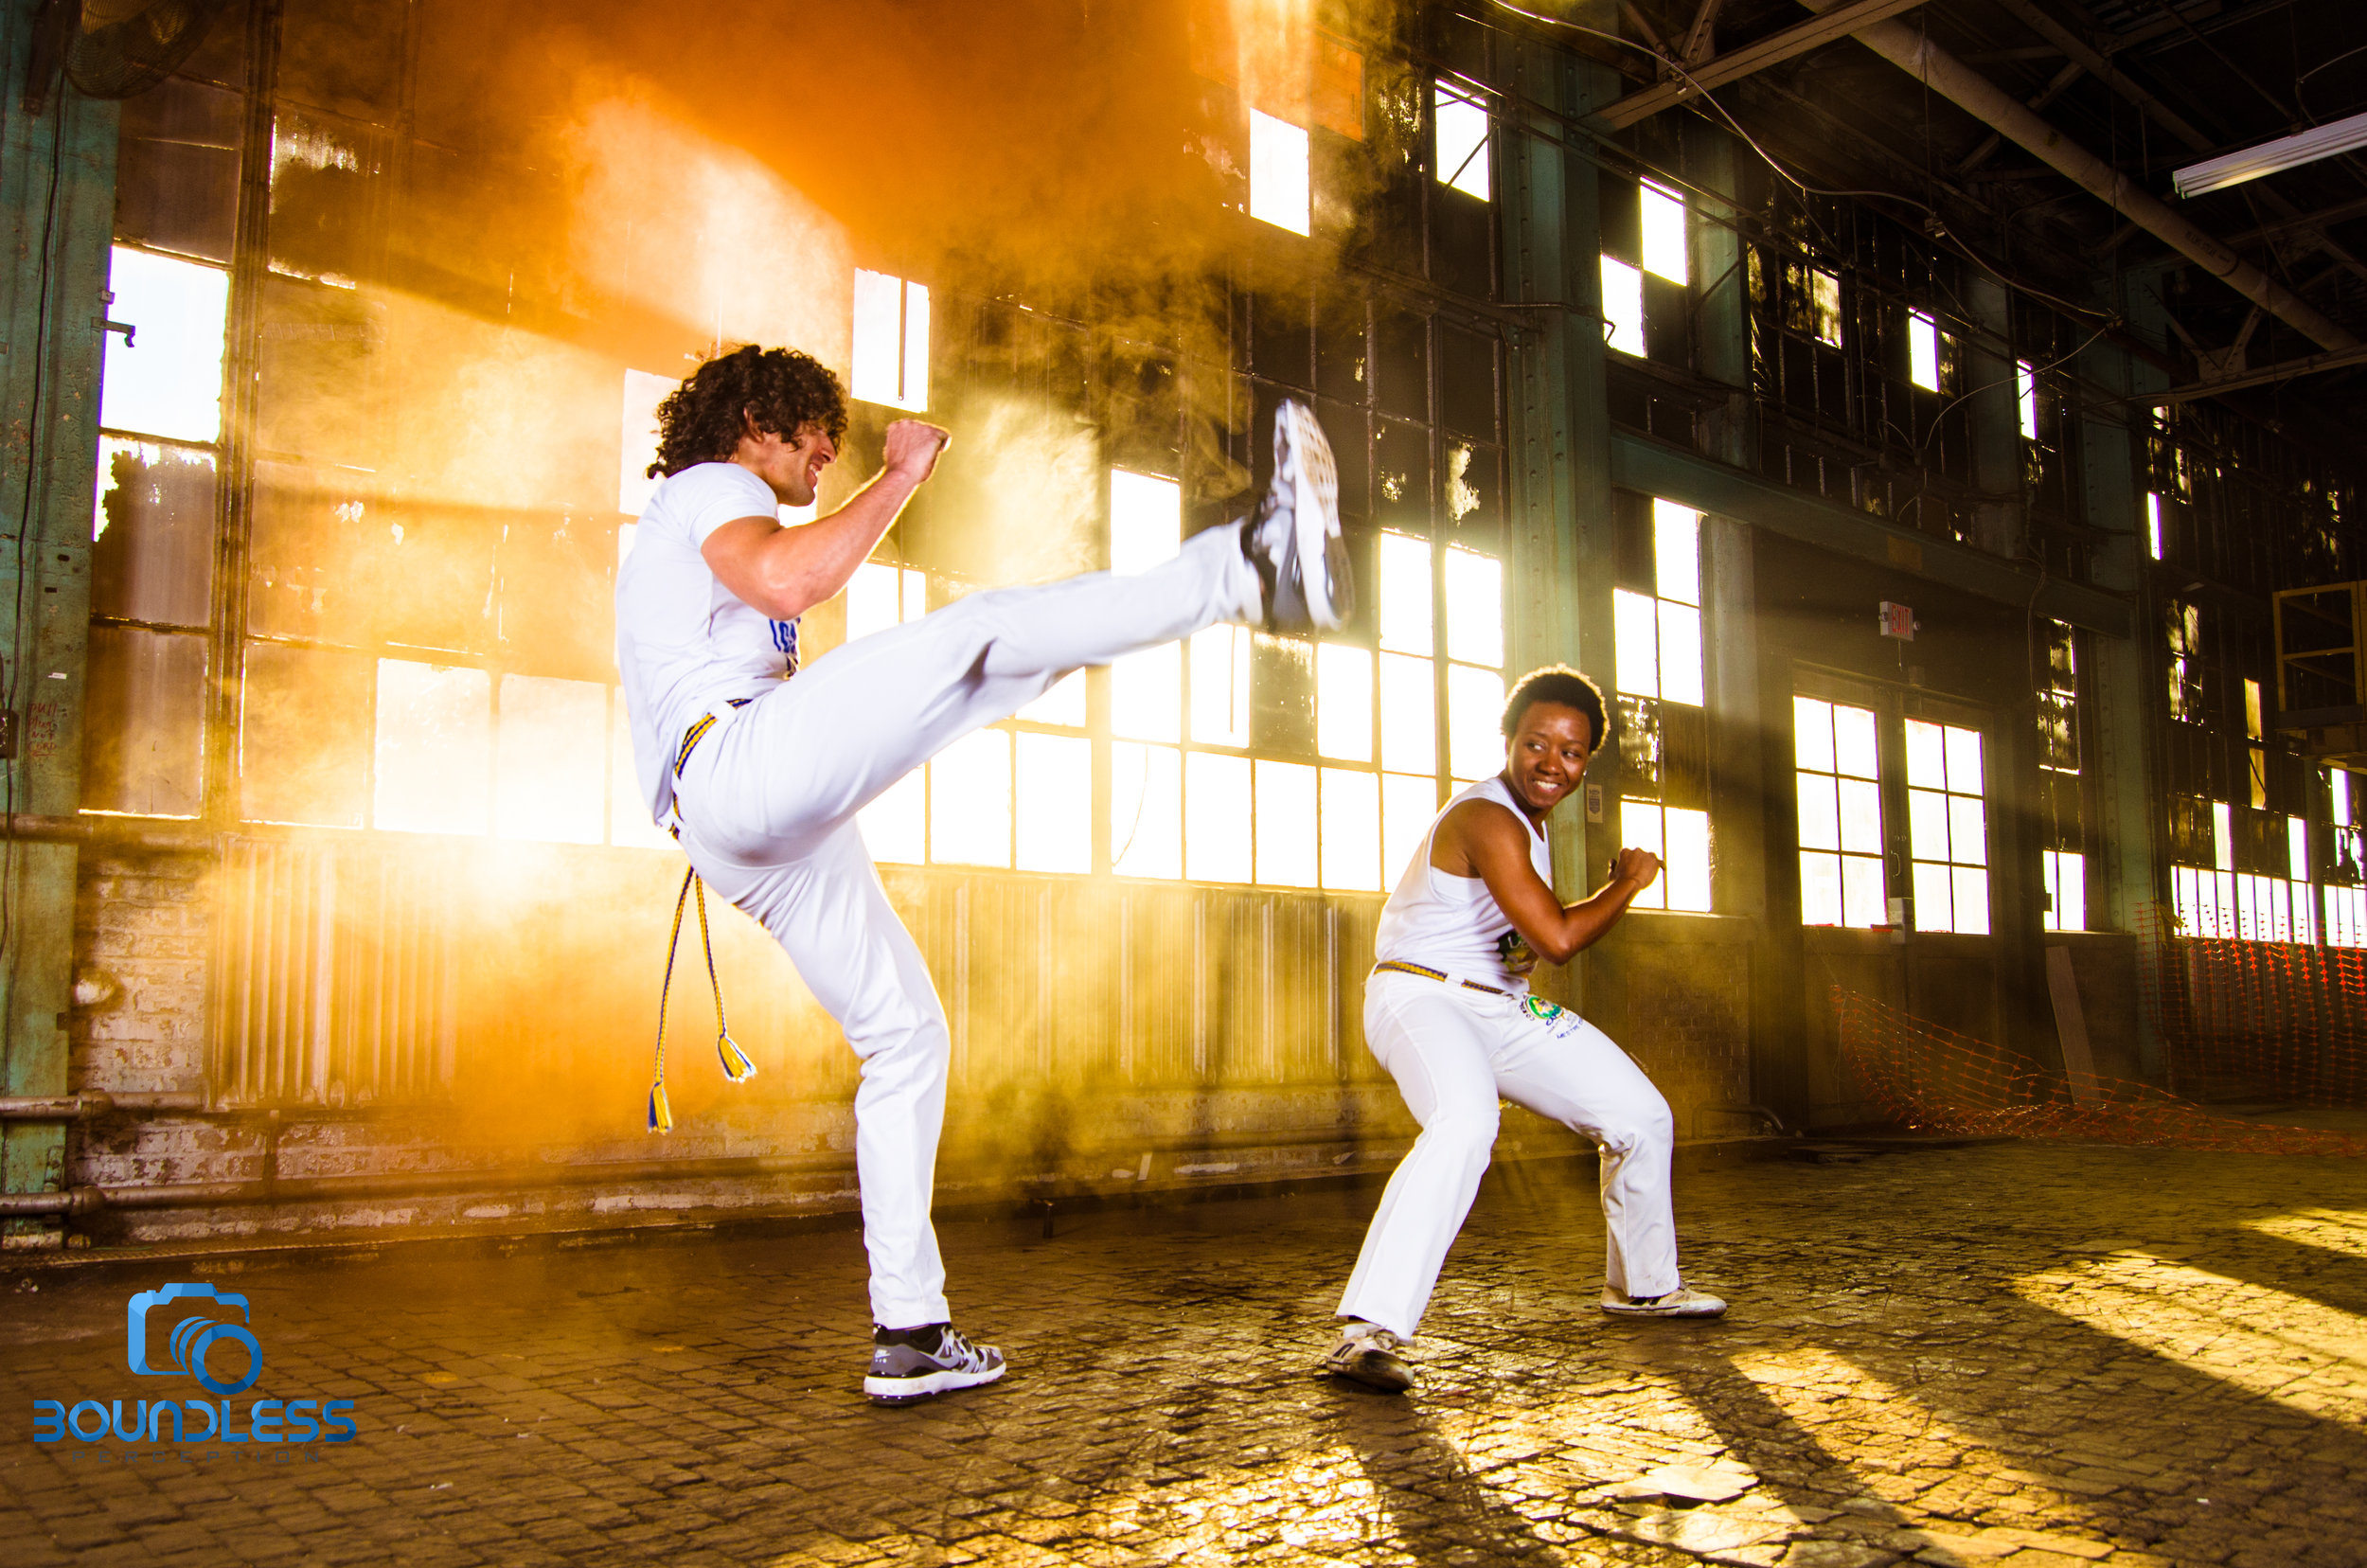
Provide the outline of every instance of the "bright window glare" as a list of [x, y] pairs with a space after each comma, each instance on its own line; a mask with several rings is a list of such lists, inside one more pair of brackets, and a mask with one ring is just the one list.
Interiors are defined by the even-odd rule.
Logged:
[[1247, 758], [1194, 752], [1186, 757], [1184, 798], [1185, 875], [1196, 881], [1240, 882], [1251, 882], [1251, 763]]
[[657, 459], [659, 447], [658, 404], [680, 384], [675, 381], [645, 371], [628, 369], [623, 373], [621, 419], [618, 512], [638, 517], [661, 481], [646, 472]]
[[1182, 645], [1167, 643], [1120, 657], [1111, 668], [1112, 733], [1122, 738], [1170, 742], [1182, 739]]
[[2020, 434], [2026, 438], [2036, 439], [2038, 434], [2036, 377], [2032, 366], [2024, 361], [2017, 365], [2017, 381]]
[[874, 861], [914, 864], [926, 863], [927, 802], [927, 768], [915, 770], [878, 796], [857, 814], [861, 835]]
[[1376, 891], [1381, 888], [1379, 781], [1376, 775], [1355, 770], [1325, 768], [1321, 775], [1322, 879], [1326, 888]]
[[490, 675], [484, 669], [384, 659], [379, 660], [372, 821], [377, 829], [436, 833], [484, 834], [489, 825], [492, 743]]
[[1433, 776], [1388, 774], [1381, 777], [1382, 872], [1390, 886], [1403, 875], [1419, 847], [1438, 809], [1438, 791]]
[[1396, 653], [1379, 655], [1380, 751], [1382, 766], [1392, 771], [1431, 775], [1435, 772], [1435, 694], [1433, 661]]
[[1670, 808], [1664, 810], [1664, 866], [1662, 879], [1667, 883], [1666, 907], [1678, 912], [1707, 913], [1712, 909], [1711, 882], [1711, 837], [1708, 814], [1702, 811]]
[[1008, 732], [988, 728], [954, 741], [931, 763], [930, 825], [932, 858], [936, 862], [1006, 867], [1010, 864], [1012, 783], [1011, 737]]
[[1221, 625], [1204, 629], [1190, 639], [1191, 738], [1200, 742], [1237, 747], [1249, 744], [1252, 633], [1248, 628]]
[[1306, 130], [1254, 109], [1250, 110], [1250, 217], [1302, 236], [1310, 233], [1310, 193], [1308, 137]]
[[1488, 777], [1502, 770], [1506, 750], [1500, 727], [1504, 697], [1504, 681], [1498, 672], [1451, 664], [1448, 670], [1449, 728], [1450, 771], [1454, 778], [1473, 780]]
[[1502, 565], [1497, 560], [1452, 545], [1444, 550], [1444, 583], [1447, 612], [1447, 640], [1450, 658], [1493, 667], [1504, 664]]
[[1433, 651], [1433, 579], [1429, 543], [1405, 535], [1383, 531], [1379, 542], [1379, 638], [1382, 649], [1407, 653], [1427, 655]]
[[1092, 869], [1092, 742], [1088, 738], [1023, 734], [1016, 736], [1017, 866], [1024, 871], [1083, 873]]
[[2147, 539], [2150, 558], [2157, 561], [2162, 559], [2162, 531], [2160, 494], [2148, 491], [2145, 498]]
[[1173, 749], [1119, 742], [1111, 747], [1112, 785], [1111, 851], [1113, 870], [1117, 875], [1173, 880], [1183, 876], [1181, 754]]
[[1071, 671], [1041, 696], [1020, 709], [1016, 717], [1033, 722], [1077, 728], [1084, 726], [1087, 721], [1087, 693], [1083, 671]]
[[1698, 607], [1700, 603], [1700, 512], [1656, 497], [1653, 503], [1653, 516], [1657, 593], [1660, 597]]
[[109, 319], [126, 322], [135, 330], [134, 345], [115, 331], [104, 334], [99, 423], [109, 429], [206, 443], [220, 438], [228, 276], [225, 270], [118, 246], [111, 251], [109, 286], [116, 298], [105, 310]]
[[1619, 822], [1621, 845], [1651, 853], [1664, 859], [1663, 874], [1631, 900], [1632, 907], [1646, 909], [1665, 908], [1667, 885], [1666, 853], [1664, 843], [1661, 807], [1657, 802], [1633, 798], [1622, 798]]
[[2045, 889], [2050, 898], [2050, 907], [2043, 912], [2042, 927], [2049, 930], [2085, 931], [2084, 907], [2084, 861], [2082, 855], [2073, 852], [2045, 851], [2042, 860]]
[[1318, 885], [1318, 778], [1315, 767], [1260, 759], [1255, 762], [1256, 880], [1260, 884], [1303, 887]]
[[1641, 271], [1605, 255], [1601, 259], [1602, 313], [1606, 323], [1606, 344], [1611, 348], [1638, 358], [1646, 354], [1642, 280]]
[[851, 392], [860, 400], [915, 412], [925, 411], [928, 405], [928, 352], [930, 314], [927, 287], [886, 275], [857, 268], [853, 282]]
[[655, 824], [638, 786], [630, 717], [619, 690], [613, 704], [609, 727], [609, 775], [611, 781], [609, 811], [609, 843], [618, 846], [675, 850], [676, 845], [668, 832]]
[[1653, 597], [1625, 590], [1614, 590], [1613, 610], [1615, 687], [1620, 693], [1646, 697], [1659, 696], [1656, 606]]
[[1923, 312], [1911, 312], [1908, 318], [1908, 340], [1910, 354], [1910, 379], [1914, 385], [1936, 392], [1940, 390], [1938, 330], [1934, 318]]
[[1433, 106], [1436, 140], [1434, 172], [1436, 180], [1486, 202], [1491, 199], [1491, 175], [1487, 139], [1487, 115], [1476, 89], [1462, 89], [1438, 80], [1433, 87]]
[[1318, 753], [1328, 758], [1361, 762], [1372, 760], [1374, 655], [1361, 648], [1324, 643], [1316, 650]]
[[1641, 185], [1642, 258], [1644, 269], [1674, 283], [1684, 284], [1689, 281], [1686, 210], [1682, 198], [1647, 181]]
[[604, 780], [600, 756], [607, 721], [607, 687], [597, 683], [512, 674], [501, 679], [493, 830], [502, 838], [597, 845], [602, 839]]
[[1172, 480], [1114, 468], [1111, 472], [1111, 571], [1125, 575], [1138, 574], [1176, 556], [1183, 535], [1180, 485]]

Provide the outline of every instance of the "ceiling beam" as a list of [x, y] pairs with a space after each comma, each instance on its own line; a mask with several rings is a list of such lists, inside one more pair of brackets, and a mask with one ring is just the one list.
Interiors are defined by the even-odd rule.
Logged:
[[1923, 0], [1850, 0], [1846, 3], [1753, 43], [1725, 52], [1688, 69], [1686, 75], [1631, 93], [1598, 111], [1595, 118], [1613, 129], [1623, 129], [1663, 110], [1685, 102], [1709, 89], [1735, 80], [1820, 46], [1871, 23], [1878, 22], [1921, 4]]
[[2163, 406], [2248, 388], [2269, 385], [2320, 371], [2367, 364], [2367, 345], [2299, 358], [2229, 376], [2175, 386], [2131, 400], [2154, 406]]
[[[1886, 19], [1856, 29], [1858, 41], [2076, 183], [2122, 215], [2162, 239], [2213, 276], [2326, 349], [2348, 349], [2360, 340], [2281, 283], [2137, 185], [2116, 168], [2086, 150], [1974, 69], [1934, 45], [1926, 34]], [[1844, 9], [1827, 0], [1801, 0], [1810, 9], [1830, 16]]]

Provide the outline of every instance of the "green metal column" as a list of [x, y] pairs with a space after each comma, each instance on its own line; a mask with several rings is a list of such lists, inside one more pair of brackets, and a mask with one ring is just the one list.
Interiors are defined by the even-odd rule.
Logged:
[[[2087, 802], [2094, 814], [2090, 842], [2091, 924], [2100, 929], [2132, 933], [2162, 892], [2155, 847], [2160, 814], [2148, 725], [2161, 711], [2162, 693], [2149, 678], [2148, 639], [2157, 634], [2146, 581], [2149, 555], [2144, 522], [2147, 480], [2139, 464], [2141, 404], [2126, 403], [2121, 422], [2087, 419], [2081, 435], [2087, 523], [2110, 534], [2092, 558], [2095, 584], [2131, 596], [2134, 610], [2132, 636], [2088, 635], [2081, 650], [2089, 660], [2080, 683], [2082, 701], [2091, 706], [2087, 731], [2095, 751]], [[2158, 390], [2167, 383], [2162, 372], [2115, 346], [2099, 344], [2083, 354], [2079, 369], [2090, 383], [2116, 389], [2125, 396]], [[2158, 276], [2149, 273], [2125, 277], [2121, 307], [2135, 332], [2159, 342], [2165, 338]], [[2161, 1042], [2152, 1019], [2141, 1008], [2136, 1024], [2140, 1071], [2157, 1079], [2164, 1069]]]
[[[56, 84], [38, 118], [23, 113], [37, 0], [9, 0], [0, 15], [0, 58], [5, 58], [5, 141], [0, 143], [0, 209], [10, 231], [0, 375], [8, 408], [0, 481], [0, 691], [17, 721], [17, 757], [0, 763], [7, 813], [67, 816], [78, 811], [98, 392], [108, 249], [113, 231], [117, 109]], [[67, 1093], [77, 859], [73, 846], [10, 838], [0, 842], [0, 1045], [7, 1095], [47, 1096]], [[12, 1192], [57, 1190], [64, 1184], [63, 1124], [0, 1122], [0, 1188]], [[56, 1221], [10, 1221], [5, 1234], [9, 1245], [47, 1245], [60, 1234]]]

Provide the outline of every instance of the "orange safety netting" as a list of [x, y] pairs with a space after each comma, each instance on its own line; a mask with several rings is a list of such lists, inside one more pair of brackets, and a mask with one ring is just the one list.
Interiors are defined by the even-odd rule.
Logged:
[[2147, 1020], [2161, 1043], [2167, 1086], [2198, 1101], [2263, 1097], [2320, 1105], [2367, 1106], [2367, 950], [2173, 935], [2163, 913], [2155, 909], [2140, 921], [2140, 993]]
[[2148, 1084], [2097, 1076], [2068, 1077], [1995, 1044], [1940, 1027], [1862, 994], [1833, 989], [1842, 1053], [1871, 1098], [1909, 1129], [1955, 1134], [2082, 1139], [2110, 1143], [2247, 1152], [2367, 1155], [2367, 1136], [2269, 1124], [2223, 1114]]

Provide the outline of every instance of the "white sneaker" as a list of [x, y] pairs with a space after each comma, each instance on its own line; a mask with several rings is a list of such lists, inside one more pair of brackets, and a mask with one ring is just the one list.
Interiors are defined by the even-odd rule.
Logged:
[[1390, 1330], [1360, 1322], [1345, 1327], [1339, 1344], [1322, 1360], [1321, 1370], [1387, 1393], [1404, 1392], [1414, 1382], [1410, 1370], [1395, 1353], [1402, 1342]]
[[1620, 1315], [1661, 1317], [1708, 1318], [1720, 1316], [1728, 1310], [1724, 1299], [1682, 1286], [1671, 1292], [1653, 1297], [1633, 1297], [1607, 1286], [1603, 1292], [1600, 1305], [1603, 1311]]
[[1267, 629], [1279, 632], [1335, 631], [1353, 614], [1355, 590], [1337, 508], [1337, 472], [1328, 443], [1311, 409], [1295, 399], [1281, 401], [1274, 416], [1274, 473], [1255, 515], [1242, 525], [1242, 550], [1259, 574]]

